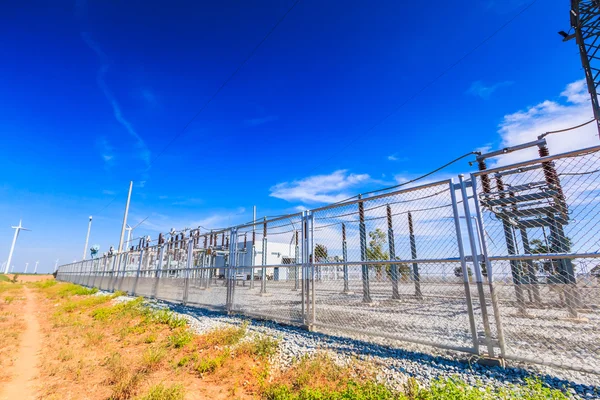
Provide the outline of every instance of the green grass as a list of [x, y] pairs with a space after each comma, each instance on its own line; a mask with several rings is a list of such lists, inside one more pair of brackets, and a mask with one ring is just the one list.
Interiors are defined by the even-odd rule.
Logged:
[[215, 356], [205, 357], [199, 360], [195, 368], [197, 372], [201, 374], [205, 374], [212, 373], [222, 366], [225, 362], [230, 356], [230, 349], [226, 349], [221, 352]]
[[267, 358], [273, 356], [277, 352], [279, 345], [279, 341], [269, 336], [265, 335], [256, 335], [249, 341], [241, 343], [237, 350], [238, 352], [260, 357], [263, 358]]
[[81, 296], [90, 295], [94, 294], [98, 292], [98, 288], [89, 288], [69, 283], [63, 286], [58, 290], [57, 295], [64, 298], [73, 296], [77, 295]]
[[138, 400], [183, 400], [185, 395], [184, 388], [180, 385], [174, 385], [166, 387], [163, 383], [156, 385], [151, 387], [148, 392], [144, 395], [138, 398]]
[[53, 279], [50, 279], [41, 281], [33, 282], [32, 284], [33, 286], [40, 289], [47, 289], [54, 286], [58, 284], [59, 283], [55, 280]]
[[0, 274], [0, 282], [10, 282], [10, 280], [6, 275], [2, 274]]
[[246, 334], [247, 330], [248, 323], [244, 322], [241, 326], [237, 327], [229, 327], [217, 329], [209, 332], [204, 335], [205, 340], [208, 346], [229, 346], [237, 344]]
[[187, 329], [179, 329], [175, 331], [167, 339], [169, 346], [176, 348], [182, 348], [191, 342], [195, 335]]

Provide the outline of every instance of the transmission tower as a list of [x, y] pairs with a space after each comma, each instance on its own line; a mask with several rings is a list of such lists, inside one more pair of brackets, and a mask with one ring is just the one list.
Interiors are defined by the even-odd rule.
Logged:
[[600, 137], [600, 105], [598, 100], [597, 91], [600, 84], [600, 58], [597, 53], [600, 48], [600, 0], [571, 0], [570, 21], [574, 33], [568, 34], [563, 31], [559, 32], [563, 37], [565, 41], [575, 38], [579, 49], [582, 65], [585, 75], [594, 115]]

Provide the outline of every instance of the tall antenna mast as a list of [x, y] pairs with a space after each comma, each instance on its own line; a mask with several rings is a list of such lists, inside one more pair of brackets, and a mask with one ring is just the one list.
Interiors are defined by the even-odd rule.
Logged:
[[571, 0], [570, 19], [570, 24], [575, 33], [569, 34], [563, 31], [558, 32], [565, 41], [575, 38], [578, 46], [582, 65], [585, 75], [589, 94], [590, 93], [593, 112], [600, 138], [600, 105], [598, 98], [597, 90], [600, 85], [600, 59], [598, 52], [600, 45], [600, 0]]

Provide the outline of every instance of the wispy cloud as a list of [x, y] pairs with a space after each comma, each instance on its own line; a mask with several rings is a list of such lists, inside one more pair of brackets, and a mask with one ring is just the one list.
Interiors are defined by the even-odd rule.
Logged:
[[486, 100], [489, 99], [492, 94], [500, 88], [512, 85], [515, 82], [509, 81], [505, 81], [496, 83], [492, 85], [487, 85], [480, 81], [474, 81], [471, 85], [467, 92], [467, 93], [481, 98]]
[[151, 153], [142, 137], [137, 132], [128, 120], [123, 116], [121, 108], [118, 102], [109, 89], [105, 81], [105, 76], [109, 67], [108, 58], [106, 55], [98, 45], [87, 32], [82, 32], [82, 37], [87, 46], [95, 52], [100, 59], [101, 65], [97, 75], [97, 84], [112, 107], [115, 119], [121, 124], [130, 135], [134, 139], [139, 158], [145, 163], [146, 168], [149, 168], [150, 164], [150, 159]]
[[101, 157], [105, 164], [105, 168], [109, 168], [113, 166], [115, 157], [113, 148], [105, 137], [101, 137], [96, 140], [96, 145], [99, 150]]
[[117, 193], [111, 190], [104, 189], [102, 192], [104, 195], [114, 195]]
[[270, 196], [290, 201], [299, 201], [309, 203], [323, 203], [336, 202], [352, 196], [346, 190], [369, 182], [373, 179], [367, 174], [354, 174], [350, 173], [346, 170], [338, 170], [328, 175], [317, 175], [290, 182], [285, 182], [277, 184], [270, 188]]
[[403, 156], [399, 156], [396, 154], [391, 154], [393, 155], [388, 155], [387, 158], [388, 161], [407, 161], [408, 159], [408, 157]]
[[182, 198], [182, 199], [172, 202], [171, 205], [180, 206], [193, 206], [200, 205], [204, 203], [204, 200], [200, 198]]
[[249, 126], [256, 126], [264, 124], [270, 122], [275, 121], [279, 119], [279, 117], [275, 115], [272, 115], [268, 116], [257, 118], [252, 119], [244, 120], [244, 123]]

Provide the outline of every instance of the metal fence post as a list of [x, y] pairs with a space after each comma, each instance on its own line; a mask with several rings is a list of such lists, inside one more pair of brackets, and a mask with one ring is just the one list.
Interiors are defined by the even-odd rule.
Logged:
[[266, 294], [267, 290], [266, 280], [267, 278], [266, 268], [267, 260], [267, 226], [266, 217], [264, 217], [263, 228], [262, 251], [262, 257], [261, 280], [261, 287], [260, 294]]
[[316, 323], [316, 292], [315, 271], [315, 267], [314, 263], [316, 259], [315, 251], [314, 234], [314, 214], [311, 212], [309, 212], [310, 217], [309, 221], [310, 225], [310, 250], [313, 256], [311, 259], [311, 284], [312, 288], [311, 295], [311, 326]]
[[457, 242], [462, 273], [466, 301], [473, 346], [474, 353], [479, 355], [479, 346], [478, 337], [474, 314], [471, 294], [465, 255], [460, 224], [456, 195], [456, 187], [451, 179], [450, 186], [450, 192], [451, 196], [453, 217], [457, 236]]
[[[358, 202], [359, 221], [360, 247], [361, 261], [367, 261], [367, 247], [366, 230], [364, 212], [364, 206], [363, 201]], [[370, 294], [369, 271], [369, 264], [362, 264], [362, 272], [363, 294], [363, 302], [367, 303], [371, 303], [372, 301]], [[362, 199], [361, 194], [357, 198]]]
[[[386, 207], [387, 216], [388, 234], [388, 243], [389, 259], [393, 261], [396, 259], [395, 250], [395, 241], [393, 227], [392, 211], [389, 203]], [[398, 264], [391, 264], [390, 269], [392, 284], [392, 299], [399, 299], [398, 278]]]
[[[487, 345], [488, 356], [493, 357], [495, 356], [493, 343], [486, 302], [483, 287], [482, 276], [480, 268], [480, 258], [477, 250], [472, 222], [471, 217], [468, 194], [466, 189], [467, 185], [464, 179], [464, 175], [460, 174], [459, 178], [464, 209], [467, 229], [472, 256], [472, 260], [475, 273], [478, 292], [485, 335], [485, 341]], [[476, 197], [475, 191], [473, 191], [473, 198]]]
[[479, 237], [481, 238], [481, 246], [487, 273], [487, 279], [489, 287], [494, 315], [494, 319], [496, 323], [496, 329], [498, 337], [498, 343], [501, 351], [501, 355], [504, 359], [506, 356], [506, 348], [502, 322], [496, 290], [494, 283], [493, 272], [493, 267], [489, 258], [482, 214], [478, 194], [477, 181], [473, 174], [471, 177], [471, 182], [473, 194], [474, 206], [476, 214], [477, 225]]
[[[411, 258], [414, 260], [418, 259], [416, 243], [416, 238], [414, 232], [414, 228], [412, 214], [411, 212], [408, 212], [408, 219], [409, 235], [411, 251]], [[412, 277], [414, 282], [415, 288], [415, 295], [418, 299], [422, 299], [422, 295], [420, 283], [420, 275], [419, 270], [418, 263], [414, 262], [412, 265]]]
[[303, 321], [306, 326], [308, 326], [308, 321], [306, 297], [306, 291], [307, 263], [308, 257], [307, 234], [307, 226], [306, 211], [302, 211], [301, 232], [302, 237], [301, 244], [302, 257], [301, 274], [301, 312]]
[[229, 258], [230, 260], [227, 272], [227, 293], [226, 308], [229, 314], [233, 311], [234, 307], [234, 295], [236, 282], [237, 262], [237, 229], [233, 228], [230, 232], [230, 239]]
[[190, 234], [190, 237], [188, 241], [187, 252], [186, 268], [184, 278], [184, 288], [182, 302], [183, 305], [186, 305], [188, 301], [189, 288], [190, 274], [193, 262], [193, 252], [194, 242]]
[[142, 266], [144, 254], [144, 250], [143, 245], [140, 249], [138, 264], [138, 267], [136, 271], [136, 275], [135, 279], [134, 284], [132, 287], [132, 295], [136, 295], [137, 288]]
[[158, 256], [158, 263], [155, 275], [155, 279], [152, 292], [152, 297], [155, 298], [157, 297], [157, 292], [162, 273], [162, 266], [163, 262], [165, 245], [159, 243]]
[[294, 289], [292, 289], [296, 291], [299, 290], [300, 284], [300, 271], [298, 266], [300, 258], [299, 247], [299, 234], [297, 230], [295, 230], [294, 233], [295, 242], [294, 259], [294, 265], [295, 263], [294, 272]]
[[344, 264], [343, 265], [343, 277], [344, 283], [343, 294], [350, 294], [349, 285], [349, 268], [347, 263], [348, 261], [347, 251], [346, 228], [345, 223], [342, 223], [342, 255]]

